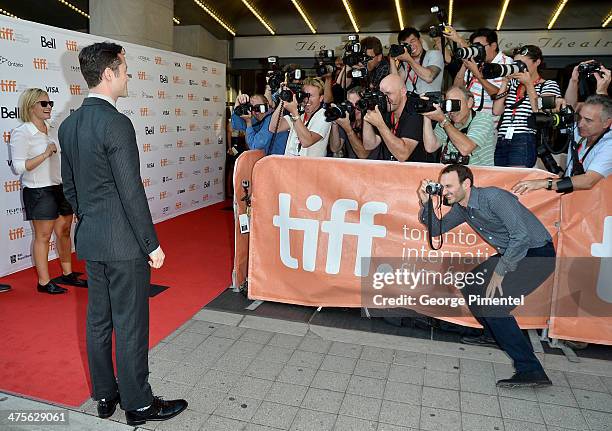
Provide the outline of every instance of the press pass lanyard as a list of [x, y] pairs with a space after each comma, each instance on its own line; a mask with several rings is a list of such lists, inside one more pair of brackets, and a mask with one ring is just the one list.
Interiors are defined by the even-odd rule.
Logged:
[[[418, 82], [419, 77], [416, 72], [415, 70], [414, 75], [414, 80], [410, 77], [410, 73], [412, 70], [411, 66], [407, 65], [407, 62], [402, 64], [406, 64], [405, 69], [406, 67], [406, 76], [405, 83], [406, 85], [409, 79], [412, 84], [412, 90], [416, 92], [417, 91], [416, 86], [417, 80]], [[426, 50], [423, 50], [419, 60], [419, 64], [422, 65], [426, 52]]]
[[[399, 122], [399, 118], [396, 124], [395, 119], [394, 112], [391, 112], [391, 116], [392, 134], [393, 132], [394, 136], [397, 136], [397, 130], [399, 126], [400, 120]], [[400, 117], [401, 119], [401, 116]]]
[[[312, 114], [313, 115], [309, 117], [307, 113], [304, 113], [304, 124], [306, 128], [308, 127], [309, 123], [316, 114], [322, 107], [321, 106]], [[302, 147], [301, 143], [298, 137], [298, 147], [297, 145], [298, 154], [299, 156], [299, 151], [300, 153]], [[297, 137], [297, 133], [296, 131], [296, 135]]]
[[[480, 102], [479, 107], [474, 110], [478, 111], [481, 111], [483, 107], [484, 101], [485, 90], [483, 85], [481, 83], [481, 89]], [[477, 78], [472, 76], [472, 73], [468, 70], [468, 79], [471, 75], [471, 79], [469, 79], [469, 83], [466, 90], [471, 91], [472, 86], [479, 80]]]

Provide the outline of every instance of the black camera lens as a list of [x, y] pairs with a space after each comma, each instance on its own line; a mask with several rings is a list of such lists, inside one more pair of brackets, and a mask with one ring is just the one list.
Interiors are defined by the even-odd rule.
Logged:
[[456, 59], [463, 60], [472, 59], [476, 62], [484, 62], [486, 58], [486, 53], [485, 48], [481, 43], [476, 43], [466, 48], [459, 48], [456, 50], [454, 55]]
[[433, 182], [429, 182], [426, 186], [425, 190], [427, 194], [432, 195], [442, 195], [443, 187], [441, 184]]
[[250, 115], [251, 113], [252, 106], [251, 104], [247, 102], [248, 103], [241, 104], [234, 109], [235, 114], [239, 116]]

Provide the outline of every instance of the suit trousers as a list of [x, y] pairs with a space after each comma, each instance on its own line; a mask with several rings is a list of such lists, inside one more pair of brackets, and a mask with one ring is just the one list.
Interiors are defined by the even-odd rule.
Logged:
[[[121, 398], [121, 407], [125, 410], [133, 410], [151, 405], [153, 396], [148, 381], [149, 305], [150, 277], [151, 271], [146, 256], [137, 259], [114, 261], [86, 261], [86, 267], [88, 278], [87, 341], [88, 360], [94, 400], [114, 398], [118, 391]], [[112, 340], [113, 330], [115, 334], [117, 379], [114, 372], [112, 357]]]

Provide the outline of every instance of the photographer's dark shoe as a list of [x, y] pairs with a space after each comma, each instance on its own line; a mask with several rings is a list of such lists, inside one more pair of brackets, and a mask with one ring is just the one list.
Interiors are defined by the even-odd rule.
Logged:
[[463, 344], [478, 346], [488, 347], [499, 348], [499, 347], [493, 338], [485, 335], [482, 335], [477, 337], [473, 337], [465, 336], [461, 337], [460, 342]]
[[111, 417], [114, 413], [117, 405], [120, 401], [120, 397], [118, 393], [114, 398], [110, 399], [103, 399], [99, 400], [97, 406], [98, 416], [101, 418], [107, 418]]
[[552, 383], [544, 371], [521, 372], [517, 372], [511, 378], [499, 380], [496, 384], [497, 387], [507, 388], [524, 387], [536, 387], [551, 386]]
[[151, 405], [147, 408], [141, 411], [137, 410], [127, 411], [125, 412], [127, 424], [131, 426], [141, 425], [148, 421], [161, 421], [169, 419], [176, 416], [188, 407], [188, 402], [182, 399], [174, 400], [164, 400], [159, 397], [154, 397]]

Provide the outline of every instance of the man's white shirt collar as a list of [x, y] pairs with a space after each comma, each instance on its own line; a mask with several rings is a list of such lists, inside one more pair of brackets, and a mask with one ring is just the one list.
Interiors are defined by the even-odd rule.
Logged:
[[88, 96], [86, 97], [95, 97], [101, 99], [102, 99], [108, 102], [114, 107], [116, 107], [116, 101], [115, 101], [111, 98], [105, 95], [99, 94], [100, 93], [89, 92]]

